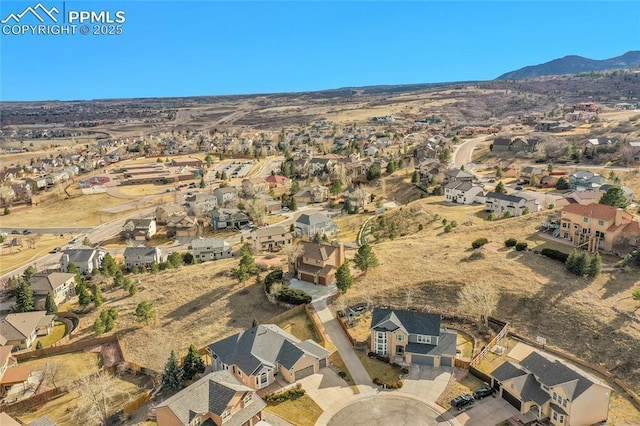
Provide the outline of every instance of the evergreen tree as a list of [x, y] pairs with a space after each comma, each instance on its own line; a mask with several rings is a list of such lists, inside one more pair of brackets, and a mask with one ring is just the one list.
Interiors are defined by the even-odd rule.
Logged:
[[[111, 277], [115, 276], [120, 270], [114, 258], [108, 253], [104, 257], [101, 264], [100, 270], [103, 275]], [[121, 276], [123, 274], [120, 272]]]
[[628, 203], [627, 199], [623, 190], [619, 187], [614, 186], [609, 188], [599, 201], [599, 204], [602, 204], [612, 206], [623, 209], [627, 207]]
[[170, 356], [165, 365], [162, 380], [162, 388], [166, 391], [170, 392], [174, 392], [180, 390], [182, 386], [182, 370], [179, 366], [178, 358], [172, 349]]
[[20, 279], [18, 285], [15, 291], [16, 299], [16, 312], [30, 312], [35, 310], [35, 304], [33, 294], [29, 284], [27, 281]]
[[23, 273], [23, 278], [27, 281], [29, 281], [31, 278], [37, 271], [33, 266], [28, 266]]
[[129, 286], [127, 292], [128, 290], [129, 295], [132, 296], [136, 294], [138, 290], [138, 288], [136, 284], [132, 282], [131, 282]]
[[167, 263], [172, 264], [170, 265], [174, 268], [178, 268], [184, 264], [183, 259], [181, 254], [177, 252], [173, 252], [168, 258]]
[[572, 273], [576, 273], [577, 261], [579, 255], [577, 250], [573, 249], [569, 255], [565, 263], [566, 269]]
[[332, 182], [331, 188], [330, 190], [332, 195], [336, 196], [341, 194], [343, 191], [343, 185], [341, 180], [339, 179], [334, 179]]
[[496, 186], [494, 191], [497, 193], [506, 194], [507, 192], [505, 187], [503, 183], [500, 180]]
[[356, 265], [356, 267], [366, 273], [369, 269], [378, 266], [378, 261], [376, 256], [369, 244], [363, 244], [358, 250], [354, 258], [354, 262]]
[[154, 260], [151, 264], [150, 268], [150, 272], [154, 274], [160, 271], [160, 267], [158, 262]]
[[336, 285], [338, 289], [344, 292], [353, 286], [354, 282], [354, 278], [351, 274], [348, 262], [345, 261], [336, 271]]
[[396, 170], [396, 164], [394, 160], [390, 160], [387, 164], [386, 168], [386, 172], [389, 174], [391, 174], [395, 172]]
[[39, 350], [44, 348], [42, 342], [39, 340], [38, 339], [36, 346], [36, 350]]
[[78, 298], [80, 306], [85, 307], [89, 305], [92, 301], [92, 298], [87, 289], [86, 283], [82, 282], [76, 286], [76, 293], [78, 296]]
[[593, 278], [599, 276], [602, 270], [602, 259], [599, 253], [597, 251], [591, 258], [589, 264], [587, 274], [588, 276]]
[[419, 174], [418, 170], [415, 170], [412, 175], [411, 182], [412, 183], [419, 183], [420, 178], [420, 174]]
[[367, 168], [366, 179], [369, 181], [374, 180], [380, 177], [382, 172], [380, 168], [377, 164], [373, 163], [375, 164], [370, 165], [368, 169]]
[[190, 345], [187, 356], [185, 357], [182, 368], [183, 376], [181, 377], [185, 380], [190, 380], [194, 378], [196, 374], [202, 374], [205, 370], [205, 366], [201, 356], [198, 353], [194, 345]]
[[99, 316], [94, 322], [93, 327], [92, 327], [95, 334], [98, 335], [99, 335], [105, 332], [105, 326], [101, 318]]
[[46, 310], [48, 314], [56, 313], [58, 310], [58, 308], [54, 299], [50, 293], [48, 293], [45, 300], [45, 310]]
[[313, 237], [312, 242], [317, 243], [317, 244], [321, 243], [321, 238], [320, 233], [316, 233]]
[[576, 264], [576, 275], [580, 276], [581, 277], [585, 275], [588, 271], [589, 266], [590, 262], [590, 256], [588, 252], [584, 251], [582, 251], [579, 255]]
[[564, 190], [569, 189], [569, 184], [568, 180], [564, 177], [560, 177], [557, 182], [555, 186], [556, 189], [560, 190]]
[[141, 301], [137, 306], [135, 311], [136, 321], [139, 322], [144, 322], [149, 325], [149, 321], [155, 317], [155, 311], [152, 303], [147, 301]]
[[296, 197], [291, 197], [291, 200], [289, 204], [289, 207], [291, 211], [295, 211], [299, 208], [297, 206], [297, 202], [295, 198]]
[[101, 291], [100, 287], [96, 284], [97, 285], [94, 285], [92, 289], [93, 295], [93, 300], [95, 307], [99, 307], [103, 304], [103, 300]]

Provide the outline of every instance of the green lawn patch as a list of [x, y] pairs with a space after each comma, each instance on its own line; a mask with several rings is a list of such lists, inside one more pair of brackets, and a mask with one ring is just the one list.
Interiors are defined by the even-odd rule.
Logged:
[[43, 348], [47, 348], [61, 339], [65, 335], [66, 331], [66, 324], [60, 321], [55, 321], [53, 330], [49, 335], [41, 337], [37, 340], [43, 344]]
[[269, 403], [266, 409], [293, 424], [300, 426], [313, 426], [323, 412], [323, 411], [314, 400], [307, 395], [305, 395], [299, 398], [289, 400], [279, 403]]

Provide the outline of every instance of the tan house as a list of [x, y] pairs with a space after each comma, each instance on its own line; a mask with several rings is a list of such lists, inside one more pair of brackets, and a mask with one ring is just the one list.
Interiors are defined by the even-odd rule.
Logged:
[[266, 182], [264, 178], [247, 178], [242, 181], [242, 188], [245, 196], [252, 197], [262, 193], [268, 193], [270, 188], [268, 183]]
[[274, 226], [272, 227], [253, 229], [249, 234], [249, 240], [251, 245], [258, 251], [278, 251], [292, 243], [293, 237], [291, 233], [282, 226]]
[[335, 283], [335, 275], [337, 268], [345, 262], [345, 255], [343, 244], [335, 245], [323, 243], [305, 242], [301, 242], [303, 250], [302, 254], [296, 259], [295, 266], [295, 274], [298, 279], [316, 284], [330, 285]]
[[262, 420], [262, 412], [266, 405], [253, 389], [244, 385], [227, 371], [218, 371], [207, 375], [156, 406], [156, 413], [158, 426], [181, 426], [204, 425], [209, 424], [219, 426], [223, 424], [228, 425], [253, 426]]
[[190, 247], [196, 261], [198, 262], [202, 262], [232, 257], [232, 248], [231, 244], [221, 238], [200, 238], [192, 240]]
[[185, 208], [179, 205], [175, 204], [168, 204], [161, 206], [157, 207], [155, 211], [155, 216], [157, 225], [165, 225], [170, 218], [177, 216], [184, 216], [186, 213]]
[[211, 360], [210, 368], [214, 371], [228, 371], [243, 384], [253, 389], [259, 389], [264, 388], [275, 382], [276, 374], [286, 382], [291, 383], [318, 372], [322, 368], [327, 367], [327, 357], [331, 353], [317, 343], [311, 340], [301, 341], [274, 324], [266, 324], [257, 326], [212, 344], [207, 347]]
[[[506, 361], [491, 373], [492, 385], [500, 395], [524, 415], [530, 416], [532, 420], [547, 419], [553, 426], [587, 426], [608, 421], [609, 403], [612, 389], [600, 381], [584, 372], [557, 359], [552, 359], [534, 350], [518, 361]], [[519, 349], [517, 344], [509, 355]]]
[[299, 206], [311, 203], [319, 203], [327, 201], [329, 196], [329, 191], [327, 187], [320, 185], [314, 185], [316, 186], [304, 187], [293, 196]]
[[[19, 384], [24, 384], [28, 379], [32, 369], [28, 366], [18, 366], [18, 361], [12, 354], [13, 345], [0, 346], [0, 397], [5, 395], [7, 388]], [[0, 417], [0, 425], [5, 426], [14, 424], [7, 421], [2, 417]]]
[[370, 347], [370, 351], [383, 356], [387, 356], [399, 363], [428, 365], [437, 367], [442, 366], [453, 367], [456, 354], [456, 347], [457, 333], [453, 330], [446, 330], [441, 328], [441, 314], [397, 310], [381, 308], [375, 308], [372, 313]]
[[640, 242], [640, 222], [631, 214], [622, 209], [596, 203], [586, 205], [578, 204], [571, 204], [562, 208], [560, 212], [560, 238], [565, 240], [573, 246], [593, 252], [601, 250], [614, 252], [617, 245], [637, 246]]
[[70, 273], [57, 272], [48, 273], [41, 273], [33, 275], [29, 281], [30, 287], [34, 296], [36, 309], [44, 310], [45, 302], [47, 294], [51, 294], [56, 304], [60, 305], [75, 295], [75, 275]]
[[49, 315], [44, 311], [35, 311], [31, 312], [15, 313], [6, 316], [0, 323], [0, 343], [4, 342], [3, 346], [16, 346], [22, 349], [26, 349], [30, 348], [37, 338], [37, 336], [45, 336], [50, 334], [53, 329], [54, 323], [55, 315]]
[[129, 219], [124, 223], [122, 234], [124, 239], [132, 239], [138, 241], [144, 241], [149, 239], [156, 234], [156, 219]]
[[198, 224], [195, 218], [191, 216], [185, 215], [183, 216], [176, 216], [169, 218], [166, 224], [166, 234], [168, 238], [181, 237], [193, 237], [197, 236], [198, 232]]

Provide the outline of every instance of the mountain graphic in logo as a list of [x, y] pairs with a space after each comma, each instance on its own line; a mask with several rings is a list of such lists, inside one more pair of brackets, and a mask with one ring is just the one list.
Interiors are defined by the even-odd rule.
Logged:
[[59, 10], [55, 7], [48, 9], [39, 3], [33, 7], [29, 6], [21, 13], [17, 14], [13, 13], [9, 14], [6, 18], [0, 21], [2, 24], [6, 24], [12, 20], [16, 23], [19, 23], [22, 18], [29, 13], [33, 15], [39, 22], [44, 23], [45, 21], [43, 16], [47, 17], [55, 23], [59, 20], [53, 15], [59, 13]]

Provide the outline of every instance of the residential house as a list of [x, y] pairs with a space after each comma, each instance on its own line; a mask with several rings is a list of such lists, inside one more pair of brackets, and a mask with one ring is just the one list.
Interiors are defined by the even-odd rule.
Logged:
[[249, 216], [238, 209], [218, 208], [212, 211], [211, 218], [212, 225], [215, 230], [234, 229], [239, 230], [244, 227], [248, 226], [251, 222]]
[[222, 188], [218, 188], [213, 191], [213, 193], [217, 199], [217, 206], [228, 207], [234, 205], [238, 200], [238, 192], [237, 188], [233, 187], [224, 187]]
[[581, 370], [564, 362], [533, 350], [525, 351], [519, 343], [510, 353], [518, 356], [517, 352], [530, 353], [520, 359], [507, 360], [490, 373], [492, 387], [498, 390], [498, 394], [523, 414], [528, 415], [534, 420], [547, 419], [552, 426], [586, 426], [603, 423], [608, 420], [609, 406], [612, 388]]
[[372, 313], [370, 347], [371, 352], [394, 359], [400, 358], [406, 364], [420, 364], [438, 367], [442, 366], [453, 367], [456, 354], [456, 346], [457, 332], [441, 328], [441, 318], [440, 314], [398, 310], [382, 308], [375, 308]]
[[307, 186], [302, 188], [293, 196], [299, 206], [311, 203], [319, 203], [327, 201], [329, 196], [329, 191], [327, 187], [320, 185], [316, 185], [312, 186]]
[[599, 174], [586, 170], [580, 170], [569, 175], [569, 185], [572, 190], [580, 191], [593, 190], [598, 189], [601, 185], [605, 183], [605, 179]]
[[584, 249], [592, 252], [602, 250], [610, 252], [619, 252], [625, 247], [633, 247], [640, 244], [640, 223], [632, 214], [621, 209], [606, 205], [595, 203], [585, 205], [579, 204], [570, 204], [562, 208], [560, 212], [560, 237], [569, 242], [572, 246]]
[[212, 361], [210, 368], [214, 371], [227, 371], [243, 384], [253, 389], [259, 389], [264, 388], [275, 382], [276, 374], [287, 383], [292, 383], [310, 375], [318, 373], [320, 369], [326, 367], [329, 351], [310, 339], [301, 341], [274, 324], [259, 325], [209, 345], [208, 348]]
[[498, 137], [499, 138], [495, 138], [490, 148], [492, 152], [508, 152], [510, 149], [511, 142], [512, 142], [510, 138]]
[[521, 193], [518, 195], [512, 195], [495, 192], [490, 192], [486, 194], [485, 207], [486, 205], [486, 211], [496, 214], [499, 218], [508, 212], [513, 216], [520, 216], [527, 208], [529, 212], [537, 212], [539, 209], [539, 205], [537, 199], [525, 195]]
[[298, 279], [316, 284], [330, 285], [335, 283], [335, 274], [337, 270], [345, 261], [344, 247], [342, 244], [336, 245], [325, 243], [301, 242], [303, 248], [302, 253], [295, 261], [295, 274]]
[[364, 209], [369, 203], [371, 199], [371, 193], [361, 187], [359, 188], [349, 188], [343, 192], [343, 200], [346, 206], [348, 201], [349, 210], [348, 213], [354, 213]]
[[282, 226], [274, 226], [265, 228], [253, 229], [249, 234], [249, 242], [257, 251], [278, 251], [290, 244], [292, 244], [293, 237], [291, 233]]
[[599, 152], [611, 152], [615, 151], [615, 146], [619, 139], [612, 137], [599, 137], [597, 138], [592, 138], [587, 140], [581, 144], [583, 151], [584, 155], [593, 155]]
[[53, 272], [51, 273], [38, 273], [33, 275], [29, 280], [29, 284], [33, 294], [35, 303], [35, 308], [41, 310], [45, 309], [46, 296], [50, 293], [57, 306], [65, 302], [75, 295], [75, 275], [71, 273], [59, 272]]
[[528, 185], [534, 177], [540, 179], [542, 176], [544, 170], [540, 167], [526, 166], [522, 168], [520, 175], [520, 180]]
[[31, 347], [36, 340], [38, 336], [45, 336], [50, 334], [54, 325], [55, 315], [49, 315], [44, 311], [27, 312], [8, 314], [0, 323], [0, 343], [4, 342], [3, 346], [16, 346], [21, 349], [27, 349]]
[[156, 234], [156, 219], [129, 219], [124, 223], [122, 234], [124, 239], [132, 239], [136, 241], [144, 241], [149, 239]]
[[535, 138], [526, 138], [520, 137], [513, 140], [509, 148], [509, 151], [516, 152], [534, 152], [538, 150], [539, 139]]
[[102, 264], [102, 261], [107, 252], [103, 249], [83, 246], [75, 249], [68, 249], [64, 251], [60, 260], [60, 268], [62, 272], [68, 272], [69, 264], [73, 263], [79, 270], [81, 274], [89, 276], [100, 268]]
[[480, 185], [475, 185], [468, 181], [453, 181], [444, 185], [445, 200], [449, 202], [469, 205], [475, 202], [478, 202], [478, 196], [483, 196], [483, 189]]
[[445, 176], [444, 183], [456, 181], [466, 181], [471, 182], [475, 176], [463, 170], [455, 169], [446, 171], [444, 174]]
[[248, 197], [252, 197], [262, 193], [269, 193], [269, 185], [264, 178], [247, 178], [242, 181], [242, 187], [244, 194]]
[[197, 262], [201, 262], [233, 257], [231, 244], [221, 238], [199, 238], [191, 241], [190, 247], [194, 257]]
[[34, 190], [41, 190], [46, 188], [47, 186], [47, 180], [45, 176], [38, 176], [34, 177], [30, 177], [26, 179], [25, 178], [26, 185], [27, 184]]
[[599, 189], [597, 190], [577, 191], [573, 191], [569, 193], [564, 196], [568, 203], [573, 204], [580, 204], [585, 205], [594, 203], [598, 203], [601, 198], [605, 193]]
[[331, 171], [335, 165], [335, 161], [330, 158], [314, 157], [309, 161], [308, 168], [308, 173], [310, 176], [319, 175], [323, 173]]
[[640, 140], [636, 140], [638, 141], [631, 141], [628, 143], [628, 147], [629, 145], [631, 151], [631, 155], [633, 162], [640, 162]]
[[[13, 345], [2, 345], [0, 340], [0, 397], [3, 397], [6, 393], [7, 389], [13, 386], [27, 382], [31, 372], [31, 368], [28, 366], [19, 366], [16, 358], [12, 355]], [[0, 425], [5, 426], [11, 426], [15, 424], [21, 426], [21, 423], [10, 423], [14, 420], [10, 418], [4, 413], [0, 413]]]
[[295, 235], [298, 236], [311, 239], [317, 234], [325, 234], [329, 235], [337, 232], [337, 225], [333, 222], [329, 216], [319, 213], [310, 214], [304, 213], [298, 217], [294, 224], [295, 228]]
[[160, 263], [167, 261], [168, 253], [157, 247], [146, 247], [142, 246], [140, 247], [129, 247], [125, 248], [124, 255], [125, 265], [127, 269], [131, 269], [135, 266], [141, 268], [150, 269], [153, 262]]
[[220, 426], [224, 423], [226, 425], [253, 426], [262, 421], [262, 412], [266, 406], [263, 400], [257, 396], [254, 389], [244, 385], [228, 371], [217, 371], [209, 374], [159, 404], [155, 408], [158, 426], [177, 426], [210, 425]]
[[164, 225], [167, 223], [168, 219], [174, 216], [183, 216], [186, 212], [185, 208], [177, 204], [166, 204], [156, 208], [155, 213], [156, 225]]
[[183, 237], [193, 237], [197, 236], [198, 232], [198, 223], [195, 217], [187, 215], [184, 215], [180, 217], [178, 216], [170, 217], [166, 225], [166, 234], [168, 238]]
[[215, 194], [196, 193], [185, 197], [185, 203], [188, 208], [188, 213], [193, 216], [207, 215], [218, 206], [218, 199]]
[[278, 175], [271, 175], [265, 178], [265, 182], [269, 185], [270, 188], [285, 187], [289, 185], [290, 185], [291, 181], [292, 180], [284, 176]]

